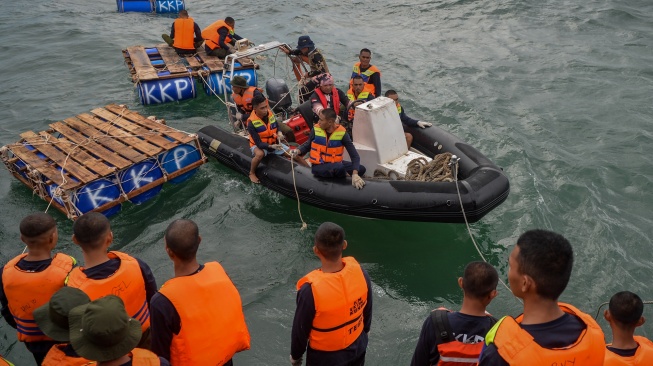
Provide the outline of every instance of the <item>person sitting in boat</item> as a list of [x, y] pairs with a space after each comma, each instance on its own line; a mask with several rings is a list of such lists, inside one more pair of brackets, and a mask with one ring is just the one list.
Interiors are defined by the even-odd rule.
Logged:
[[[320, 50], [316, 48], [314, 43], [308, 35], [299, 36], [297, 48], [293, 50], [284, 47], [280, 49], [291, 57], [293, 64], [293, 70], [298, 81], [303, 81], [299, 91], [299, 98], [300, 104], [307, 100], [318, 85], [315, 77], [321, 74], [330, 72], [325, 59]], [[308, 64], [311, 72], [303, 73], [301, 63]]]
[[353, 81], [352, 87], [347, 91], [347, 96], [349, 100], [349, 104], [347, 108], [347, 118], [348, 126], [346, 126], [347, 130], [351, 135], [351, 130], [354, 119], [355, 113], [355, 108], [359, 105], [371, 100], [375, 98], [370, 92], [364, 90], [365, 84], [361, 76], [357, 75], [352, 79]]
[[260, 182], [256, 175], [256, 169], [263, 158], [269, 153], [273, 153], [280, 155], [289, 149], [288, 147], [279, 143], [279, 139], [283, 137], [283, 133], [279, 131], [279, 126], [274, 115], [268, 105], [267, 99], [262, 95], [257, 95], [252, 100], [253, 111], [247, 120], [247, 129], [249, 136], [250, 148], [253, 156], [249, 175], [250, 180], [255, 184], [259, 184]]
[[235, 33], [235, 20], [231, 17], [227, 17], [223, 20], [218, 20], [204, 29], [201, 34], [205, 42], [205, 48], [207, 55], [216, 56], [220, 58], [224, 58], [228, 55], [236, 52], [235, 41], [243, 39], [242, 37]]
[[612, 342], [606, 346], [604, 366], [612, 366], [631, 365], [635, 366], [642, 365], [649, 365], [653, 364], [653, 342], [642, 336], [634, 335], [636, 328], [644, 324], [646, 319], [642, 316], [644, 307], [644, 303], [638, 295], [629, 291], [622, 291], [612, 296], [609, 302], [609, 308], [604, 313], [604, 317], [609, 324], [612, 331]]
[[[349, 100], [344, 92], [334, 86], [334, 80], [331, 74], [325, 73], [318, 77], [319, 85], [310, 97], [311, 106], [316, 118], [319, 117], [320, 112], [328, 107], [335, 111], [336, 115], [340, 115], [341, 109], [341, 104], [346, 106], [348, 104]], [[317, 121], [315, 117], [313, 123]]]
[[[396, 105], [401, 121], [404, 126], [424, 128], [432, 126], [432, 123], [417, 120], [410, 117], [405, 114], [405, 111], [400, 104], [398, 100], [398, 95], [396, 91], [391, 89], [391, 90], [386, 91], [385, 96], [391, 99], [393, 99]], [[406, 139], [408, 148], [410, 148], [412, 143], [413, 137], [411, 133], [405, 132]]]
[[[365, 182], [360, 176], [365, 174], [366, 168], [360, 164], [360, 157], [354, 146], [351, 137], [346, 131], [344, 127], [336, 123], [337, 114], [331, 107], [320, 111], [318, 124], [311, 131], [308, 141], [303, 144], [297, 149], [291, 151], [291, 155], [294, 156], [296, 161], [304, 160], [295, 155], [303, 155], [310, 151], [309, 160], [312, 166], [312, 173], [316, 176], [326, 178], [344, 178], [348, 173], [352, 178], [352, 184], [355, 188], [360, 189], [364, 188]], [[343, 155], [344, 149], [346, 149], [352, 161], [351, 162], [343, 160]]]
[[363, 48], [359, 53], [359, 62], [354, 64], [350, 80], [350, 87], [353, 87], [353, 79], [356, 75], [363, 77], [365, 84], [364, 90], [372, 93], [375, 97], [381, 95], [381, 71], [375, 66], [370, 64], [372, 52], [367, 48]]
[[178, 55], [185, 55], [194, 54], [199, 46], [200, 47], [203, 41], [200, 28], [189, 15], [186, 10], [179, 10], [178, 18], [172, 23], [170, 35], [162, 34], [163, 40], [170, 46], [174, 48]]
[[235, 118], [239, 121], [246, 121], [249, 117], [253, 109], [252, 104], [252, 100], [258, 95], [264, 98], [263, 90], [254, 86], [249, 86], [246, 79], [242, 76], [237, 75], [233, 77], [230, 83], [232, 87], [233, 94], [232, 95], [233, 99], [238, 111]]

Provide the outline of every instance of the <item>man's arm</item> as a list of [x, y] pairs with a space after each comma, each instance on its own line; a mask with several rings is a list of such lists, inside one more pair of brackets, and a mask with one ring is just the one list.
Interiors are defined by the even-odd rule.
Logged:
[[237, 41], [238, 40], [240, 40], [244, 38], [240, 36], [239, 35], [234, 33], [232, 36], [233, 39]]
[[370, 78], [368, 82], [369, 83], [374, 85], [375, 89], [375, 96], [382, 96], [380, 73], [379, 72], [375, 72]]
[[[337, 88], [338, 96], [341, 104], [346, 108], [347, 108], [349, 104], [349, 100], [346, 93], [341, 90], [342, 89]], [[335, 106], [334, 107], [335, 109]]]
[[141, 270], [142, 275], [145, 282], [146, 295], [146, 299], [149, 305], [152, 298], [157, 292], [157, 287], [155, 278], [149, 266], [144, 262], [136, 257], [137, 261]]
[[171, 27], [170, 36], [170, 37], [174, 39], [175, 33], [175, 26], [174, 21]]
[[268, 148], [269, 144], [262, 141], [256, 129], [253, 124], [254, 123], [247, 123], [247, 129], [250, 136], [252, 137], [255, 144], [259, 149], [264, 150]]
[[317, 115], [325, 108], [316, 92], [313, 92], [310, 97], [311, 105], [313, 112]]
[[11, 313], [8, 306], [8, 300], [5, 295], [2, 281], [3, 267], [0, 267], [0, 304], [1, 308], [0, 312], [2, 316], [5, 320], [14, 330], [17, 326], [12, 314]]
[[355, 148], [351, 139], [351, 138], [347, 132], [343, 137], [342, 142], [342, 143], [346, 149], [351, 159], [352, 166], [352, 170], [353, 170], [358, 173], [360, 162], [360, 157]]
[[315, 309], [314, 298], [312, 292], [311, 285], [307, 283], [300, 288], [297, 294], [297, 306], [294, 317], [291, 335], [291, 357], [296, 360], [302, 357], [307, 348], [308, 340], [315, 314]]
[[310, 134], [308, 140], [298, 147], [299, 153], [301, 155], [303, 155], [309, 152], [311, 148], [311, 144], [315, 137], [314, 129], [312, 128], [311, 127]]
[[226, 50], [228, 50], [230, 46], [231, 45], [228, 46], [225, 42], [227, 36], [229, 32], [227, 28], [225, 27], [221, 27], [221, 28], [217, 30], [219, 37], [218, 43], [220, 47]]
[[197, 43], [202, 41], [203, 39], [203, 37], [201, 35], [201, 29], [198, 24], [194, 22], [194, 36], [195, 34], [194, 41]]
[[367, 296], [366, 303], [365, 307], [363, 311], [364, 323], [364, 329], [363, 329], [365, 333], [369, 333], [371, 326], [372, 319], [373, 299], [373, 294], [372, 290], [371, 281], [368, 274], [366, 270], [361, 268], [367, 285]]
[[170, 361], [170, 351], [173, 334], [179, 334], [181, 327], [181, 321], [178, 313], [170, 300], [160, 293], [154, 295], [150, 304], [151, 343], [152, 351], [156, 354]]
[[400, 114], [400, 119], [403, 124], [409, 127], [418, 127], [418, 120], [412, 118], [406, 115], [405, 111], [405, 107], [402, 106], [402, 109]]
[[[434, 328], [430, 315], [424, 322], [421, 331], [411, 362], [411, 366], [428, 366], [432, 364], [430, 359], [431, 355], [430, 354], [435, 344], [436, 340]], [[439, 354], [438, 356], [433, 364], [437, 364], [439, 358]]]

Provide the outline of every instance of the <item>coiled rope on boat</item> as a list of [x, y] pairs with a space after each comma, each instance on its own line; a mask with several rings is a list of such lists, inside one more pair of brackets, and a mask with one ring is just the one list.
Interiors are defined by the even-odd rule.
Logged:
[[414, 159], [408, 163], [405, 175], [402, 179], [400, 174], [394, 170], [391, 170], [386, 173], [378, 169], [374, 171], [374, 177], [379, 179], [400, 180], [428, 182], [454, 182], [454, 168], [457, 175], [458, 164], [450, 164], [453, 154], [448, 152], [436, 155], [429, 163], [426, 158], [422, 157]]

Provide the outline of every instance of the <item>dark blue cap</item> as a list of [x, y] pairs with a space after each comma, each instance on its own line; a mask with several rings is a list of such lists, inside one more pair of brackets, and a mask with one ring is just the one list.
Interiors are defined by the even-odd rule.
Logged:
[[304, 36], [300, 36], [298, 40], [298, 45], [297, 47], [298, 49], [307, 48], [311, 49], [315, 48], [315, 45], [309, 36], [305, 35]]

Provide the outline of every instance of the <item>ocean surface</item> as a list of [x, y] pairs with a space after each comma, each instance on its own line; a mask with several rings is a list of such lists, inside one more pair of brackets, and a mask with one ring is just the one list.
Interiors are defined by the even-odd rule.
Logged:
[[[653, 2], [641, 0], [412, 1], [396, 0], [324, 2], [228, 0], [224, 1], [188, 0], [189, 13], [201, 27], [229, 15], [236, 19], [236, 32], [257, 43], [279, 40], [295, 46], [298, 36], [308, 33], [325, 55], [339, 87], [345, 89], [352, 65], [363, 46], [373, 51], [372, 62], [382, 70], [383, 90], [396, 89], [408, 115], [440, 125], [477, 148], [504, 169], [512, 184], [508, 200], [470, 228], [482, 252], [506, 280], [507, 258], [519, 234], [531, 228], [543, 228], [563, 233], [572, 243], [576, 256], [571, 282], [561, 298], [592, 314], [617, 291], [632, 290], [646, 300], [653, 300], [653, 199], [652, 188]], [[442, 305], [457, 310], [463, 298], [456, 281], [467, 262], [481, 260], [464, 225], [372, 220], [346, 216], [301, 205], [309, 230], [301, 231], [296, 202], [248, 182], [246, 178], [211, 159], [191, 180], [179, 185], [168, 184], [156, 198], [142, 205], [124, 204], [122, 212], [110, 219], [115, 239], [113, 247], [143, 259], [151, 266], [160, 285], [172, 276], [172, 266], [163, 249], [163, 231], [172, 220], [184, 217], [198, 222], [203, 240], [198, 254], [201, 261], [220, 261], [240, 291], [252, 340], [251, 350], [235, 355], [236, 365], [287, 365], [297, 280], [320, 264], [311, 251], [313, 231], [324, 221], [334, 221], [345, 228], [349, 245], [345, 254], [355, 256], [371, 274], [374, 291], [374, 314], [367, 355], [368, 365], [408, 365], [428, 310]], [[222, 102], [199, 91], [196, 100], [152, 106], [140, 106], [120, 51], [128, 46], [161, 44], [160, 33], [168, 33], [174, 16], [139, 13], [117, 13], [114, 1], [65, 0], [8, 2], [0, 14], [0, 146], [17, 141], [21, 132], [46, 130], [48, 124], [112, 103], [124, 104], [143, 114], [165, 118], [171, 126], [193, 133], [209, 124], [225, 125], [226, 111]], [[47, 204], [0, 167], [0, 262], [4, 263], [24, 250], [17, 230], [20, 219], [30, 213], [46, 210]], [[18, 365], [31, 365], [34, 361], [6, 323], [0, 320], [0, 353]], [[488, 310], [496, 316], [519, 314], [521, 304], [502, 286]], [[58, 249], [82, 259], [80, 250], [70, 241], [72, 222], [52, 208], [61, 235]], [[270, 54], [261, 63], [260, 78], [281, 77], [291, 84], [287, 62]], [[637, 333], [653, 336], [653, 329], [648, 322]], [[644, 316], [653, 317], [653, 309], [646, 307]]]

